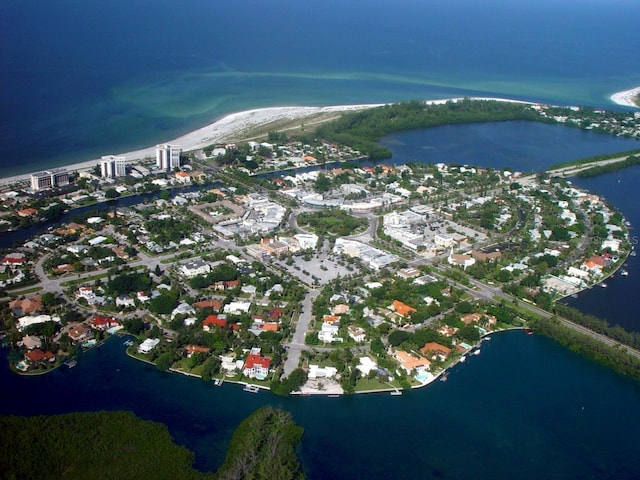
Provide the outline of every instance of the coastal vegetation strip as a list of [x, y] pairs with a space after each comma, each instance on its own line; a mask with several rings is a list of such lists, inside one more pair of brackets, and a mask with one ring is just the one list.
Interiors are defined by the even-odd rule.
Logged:
[[196, 480], [265, 479], [304, 479], [303, 474], [294, 450], [302, 435], [302, 428], [298, 427], [287, 412], [264, 406], [242, 422], [232, 437], [225, 462], [217, 473], [204, 473], [193, 469], [194, 454], [187, 449], [174, 443], [166, 427], [159, 423], [141, 420], [129, 412], [88, 412], [51, 416], [18, 417], [14, 416], [0, 417], [0, 468], [2, 478], [26, 480], [40, 478], [115, 479], [191, 479]]
[[635, 380], [640, 381], [640, 359], [628, 353], [623, 346], [610, 346], [595, 338], [563, 325], [554, 318], [539, 318], [530, 321], [531, 328], [537, 333], [548, 336], [573, 351], [593, 360]]

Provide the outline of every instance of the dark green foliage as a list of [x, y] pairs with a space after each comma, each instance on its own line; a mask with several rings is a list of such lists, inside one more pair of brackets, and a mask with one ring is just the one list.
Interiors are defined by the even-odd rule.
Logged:
[[358, 218], [350, 215], [344, 211], [340, 210], [322, 210], [320, 211], [302, 213], [297, 217], [297, 221], [300, 226], [308, 226], [312, 228], [317, 235], [324, 236], [328, 235], [335, 236], [349, 236], [367, 227], [368, 221], [363, 218]]
[[625, 160], [623, 161], [600, 166], [595, 166], [586, 170], [581, 171], [576, 174], [576, 176], [581, 177], [592, 177], [616, 171], [632, 166], [640, 164], [640, 156], [630, 156]]
[[221, 480], [243, 479], [250, 480], [274, 480], [303, 479], [304, 475], [295, 454], [294, 448], [302, 436], [303, 429], [295, 424], [289, 413], [269, 407], [262, 407], [241, 423], [234, 433], [230, 443], [226, 460], [215, 477]]
[[534, 331], [552, 338], [573, 351], [581, 354], [611, 368], [616, 371], [624, 375], [640, 380], [640, 360], [626, 352], [624, 347], [611, 347], [600, 341], [563, 325], [556, 320], [540, 318], [531, 321], [530, 324]]
[[297, 368], [286, 378], [279, 381], [274, 379], [270, 386], [272, 393], [285, 396], [294, 391], [298, 391], [302, 385], [307, 381], [307, 375], [304, 370]]
[[0, 417], [0, 470], [2, 478], [23, 480], [49, 478], [90, 479], [184, 479], [211, 478], [191, 469], [193, 454], [183, 447], [173, 444], [165, 425], [138, 419], [129, 412], [98, 412], [94, 413], [78, 413], [47, 417]]
[[581, 325], [593, 331], [604, 335], [623, 344], [630, 346], [636, 349], [640, 349], [640, 332], [628, 332], [618, 325], [612, 326], [605, 321], [594, 316], [583, 313], [576, 309], [566, 305], [559, 303], [555, 305], [554, 310], [558, 315], [567, 319], [574, 323]]
[[375, 143], [379, 138], [390, 133], [406, 130], [432, 127], [439, 125], [491, 121], [522, 120], [541, 120], [527, 105], [493, 101], [477, 101], [465, 100], [438, 105], [427, 105], [423, 102], [415, 101], [394, 104], [345, 115], [339, 119], [321, 126], [316, 132], [316, 136], [345, 145], [349, 145], [353, 148], [372, 158], [388, 158], [392, 155], [389, 150]]
[[405, 341], [411, 336], [408, 332], [400, 330], [394, 330], [388, 337], [389, 344], [395, 347], [401, 344]]
[[290, 413], [264, 406], [242, 422], [233, 435], [225, 462], [216, 474], [198, 472], [192, 468], [193, 452], [173, 443], [167, 428], [162, 424], [139, 419], [129, 412], [99, 412], [77, 413], [55, 416], [20, 417], [12, 416], [0, 417], [0, 478], [10, 480], [51, 479], [56, 478], [104, 480], [121, 479], [143, 480], [270, 479], [286, 480], [304, 478], [294, 450], [304, 431], [293, 422]]
[[160, 295], [151, 300], [149, 310], [154, 313], [161, 314], [170, 314], [177, 304], [177, 300], [175, 295], [165, 294]]
[[107, 283], [107, 288], [118, 295], [126, 294], [139, 291], [147, 291], [151, 286], [151, 280], [147, 273], [131, 273], [127, 274], [122, 274], [114, 278]]

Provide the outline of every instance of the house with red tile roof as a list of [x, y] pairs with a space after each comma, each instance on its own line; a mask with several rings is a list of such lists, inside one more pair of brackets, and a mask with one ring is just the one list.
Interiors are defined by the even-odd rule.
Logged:
[[205, 300], [193, 303], [193, 307], [202, 309], [207, 308], [211, 308], [216, 311], [220, 311], [222, 307], [222, 302], [218, 300], [212, 299], [208, 300]]
[[278, 323], [272, 322], [266, 322], [262, 324], [262, 330], [265, 331], [272, 331], [277, 332], [279, 328], [279, 327]]
[[18, 216], [23, 217], [23, 218], [30, 217], [37, 214], [39, 212], [35, 209], [30, 207], [22, 209], [21, 209], [16, 212]]
[[196, 345], [188, 345], [184, 347], [188, 358], [192, 358], [190, 357], [195, 353], [197, 353], [206, 354], [210, 352], [210, 348], [202, 346]]
[[247, 356], [243, 370], [243, 375], [244, 375], [250, 378], [255, 378], [262, 380], [266, 378], [269, 372], [271, 362], [271, 358], [262, 356], [259, 352], [259, 349], [252, 349], [252, 352], [257, 351], [259, 353], [252, 353]]
[[207, 332], [214, 331], [215, 327], [223, 328], [227, 328], [227, 320], [226, 315], [220, 314], [222, 315], [213, 315], [213, 314], [206, 317], [202, 324], [203, 330]]
[[2, 265], [22, 265], [27, 262], [26, 261], [26, 256], [22, 253], [16, 252], [18, 253], [11, 253], [5, 256], [2, 260]]
[[437, 358], [438, 360], [443, 361], [446, 359], [451, 352], [451, 349], [436, 342], [427, 342], [420, 350], [421, 354], [428, 358], [432, 359], [432, 360]]
[[26, 354], [25, 352], [25, 357], [28, 362], [32, 364], [39, 364], [47, 362], [52, 364], [55, 360], [55, 356], [52, 352], [48, 351], [44, 352], [39, 349], [29, 350]]
[[412, 374], [412, 372], [428, 371], [431, 363], [430, 361], [424, 358], [418, 357], [410, 354], [410, 353], [401, 350], [397, 350], [393, 352], [393, 356], [399, 363], [401, 368], [404, 369], [407, 374]]
[[93, 320], [89, 324], [94, 328], [105, 331], [109, 329], [120, 325], [120, 322], [111, 317], [101, 316], [95, 316]]

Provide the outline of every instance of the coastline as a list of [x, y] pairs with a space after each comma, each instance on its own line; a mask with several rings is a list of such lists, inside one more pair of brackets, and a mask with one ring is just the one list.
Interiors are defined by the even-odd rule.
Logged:
[[[183, 152], [194, 151], [216, 143], [233, 141], [233, 137], [248, 129], [261, 125], [283, 120], [296, 120], [323, 113], [340, 113], [356, 111], [383, 106], [384, 103], [344, 105], [318, 107], [302, 106], [285, 106], [254, 109], [229, 114], [207, 125], [170, 140], [159, 142], [179, 145]], [[534, 102], [492, 97], [457, 97], [443, 99], [423, 100], [428, 105], [436, 105], [467, 98], [483, 101], [496, 101], [529, 104]], [[127, 163], [148, 158], [156, 158], [155, 146], [148, 147], [123, 153], [112, 153], [117, 156], [125, 156]], [[54, 168], [64, 168], [70, 171], [88, 170], [96, 166], [100, 162], [100, 158], [96, 158]], [[34, 171], [5, 177], [0, 176], [0, 185], [8, 185], [28, 179]], [[41, 170], [48, 169], [44, 166]]]
[[614, 93], [609, 97], [613, 102], [619, 105], [631, 107], [640, 108], [640, 105], [636, 104], [633, 100], [640, 96], [640, 86], [631, 89]]
[[[256, 126], [282, 120], [290, 120], [301, 119], [321, 113], [332, 113], [357, 111], [381, 106], [385, 104], [359, 104], [357, 105], [344, 105], [319, 107], [297, 106], [286, 106], [255, 109], [238, 112], [230, 114], [205, 126], [168, 141], [159, 142], [179, 145], [183, 152], [197, 150], [216, 143], [226, 141], [231, 141], [231, 137]], [[150, 158], [156, 158], [155, 145], [137, 150], [113, 155], [124, 156], [128, 162]], [[101, 160], [98, 158], [54, 168], [65, 168], [70, 171], [75, 171], [93, 168]], [[4, 177], [0, 177], [0, 184], [11, 184], [23, 180], [28, 179], [33, 172]], [[42, 170], [47, 170], [44, 166]]]

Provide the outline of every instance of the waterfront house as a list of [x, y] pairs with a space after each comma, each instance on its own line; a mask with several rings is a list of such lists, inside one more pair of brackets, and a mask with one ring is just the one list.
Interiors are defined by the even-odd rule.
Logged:
[[259, 380], [263, 380], [268, 376], [271, 361], [271, 357], [265, 357], [260, 354], [258, 349], [252, 349], [252, 352], [256, 351], [259, 353], [252, 353], [247, 356], [242, 374], [250, 378], [255, 378]]
[[411, 375], [414, 370], [417, 374], [428, 371], [431, 363], [429, 360], [415, 356], [407, 352], [401, 350], [397, 350], [393, 352], [393, 357], [399, 362], [400, 366], [407, 374]]
[[451, 349], [436, 342], [427, 342], [420, 350], [421, 354], [428, 358], [432, 359], [437, 359], [441, 361], [445, 360], [451, 352]]
[[91, 326], [99, 330], [106, 331], [114, 327], [120, 326], [120, 322], [111, 317], [99, 316], [95, 316], [93, 320], [90, 323]]
[[83, 342], [93, 337], [93, 333], [89, 327], [83, 324], [79, 324], [68, 329], [68, 333], [69, 337], [75, 342]]
[[25, 354], [25, 358], [28, 363], [32, 365], [37, 365], [47, 363], [51, 363], [55, 362], [55, 356], [52, 352], [48, 351], [44, 352], [39, 349], [34, 349], [29, 351]]
[[138, 351], [139, 353], [146, 354], [150, 352], [160, 343], [160, 339], [152, 339], [148, 338], [142, 343], [138, 346]]
[[193, 354], [198, 353], [203, 354], [207, 354], [210, 352], [210, 348], [197, 345], [188, 345], [184, 347], [188, 358], [191, 358]]

